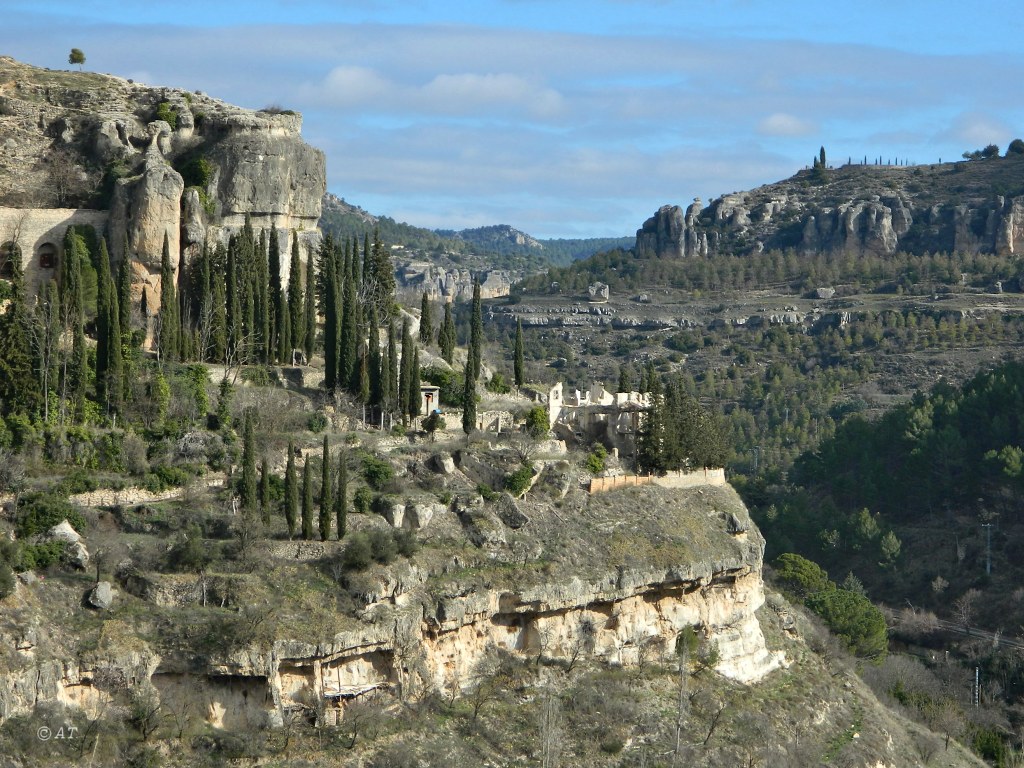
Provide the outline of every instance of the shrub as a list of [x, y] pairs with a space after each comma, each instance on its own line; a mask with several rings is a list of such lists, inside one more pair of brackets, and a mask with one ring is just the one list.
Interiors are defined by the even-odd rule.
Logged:
[[343, 568], [348, 571], [355, 571], [362, 570], [369, 566], [373, 559], [372, 549], [368, 536], [363, 532], [358, 532], [348, 537], [348, 543], [342, 554], [341, 560]]
[[67, 547], [67, 543], [63, 541], [51, 541], [34, 544], [23, 544], [20, 548], [16, 562], [11, 564], [21, 571], [44, 569], [61, 562]]
[[398, 549], [394, 535], [390, 530], [374, 529], [368, 533], [369, 543], [373, 560], [386, 565], [394, 561], [398, 553]]
[[887, 627], [885, 618], [881, 611], [862, 595], [842, 589], [835, 589], [828, 591], [820, 591], [806, 598], [805, 604], [823, 619], [831, 631], [845, 643], [851, 652], [858, 656], [882, 661], [887, 653]]
[[187, 470], [181, 467], [169, 465], [158, 465], [151, 468], [151, 472], [146, 474], [143, 481], [144, 487], [151, 492], [158, 493], [169, 488], [184, 486], [192, 476]]
[[608, 454], [603, 445], [597, 444], [592, 451], [587, 457], [585, 461], [585, 466], [592, 474], [596, 475], [603, 471], [606, 467], [606, 461]]
[[369, 454], [365, 454], [362, 460], [363, 472], [364, 478], [371, 488], [378, 491], [382, 490], [388, 481], [392, 479], [394, 475], [394, 469], [390, 463]]
[[64, 477], [61, 481], [54, 489], [55, 492], [64, 495], [71, 495], [95, 491], [98, 487], [98, 483], [92, 473], [87, 470], [81, 468], [77, 468]]
[[77, 532], [83, 532], [86, 527], [86, 521], [82, 515], [66, 498], [50, 493], [37, 492], [24, 495], [20, 503], [16, 530], [19, 538], [26, 538], [46, 531], [66, 519]]
[[497, 371], [485, 385], [485, 389], [491, 393], [500, 394], [507, 394], [512, 391], [510, 385], [505, 381], [504, 376]]
[[365, 486], [360, 486], [356, 491], [353, 498], [353, 504], [356, 511], [363, 514], [369, 514], [374, 500], [374, 496], [371, 490]]
[[190, 524], [185, 531], [180, 533], [167, 553], [166, 563], [169, 570], [183, 572], [200, 572], [213, 560], [208, 548], [204, 545], [200, 528], [194, 524]]
[[534, 406], [527, 411], [525, 415], [525, 423], [524, 427], [527, 433], [534, 439], [540, 439], [547, 436], [549, 429], [549, 422], [548, 411], [545, 406]]
[[15, 578], [11, 566], [5, 561], [0, 561], [0, 600], [10, 595], [15, 590]]
[[519, 496], [526, 492], [530, 486], [533, 475], [533, 469], [531, 465], [525, 464], [504, 478], [504, 485], [505, 489], [515, 496]]
[[393, 535], [398, 554], [406, 558], [412, 558], [419, 549], [418, 540], [413, 532], [408, 530], [395, 530]]
[[453, 370], [441, 368], [437, 366], [429, 366], [421, 371], [421, 380], [439, 387], [440, 391], [439, 395], [441, 404], [458, 408], [462, 407], [465, 387], [463, 375]]
[[165, 101], [158, 104], [156, 114], [156, 119], [166, 121], [172, 130], [176, 130], [178, 117], [178, 113], [169, 102]]

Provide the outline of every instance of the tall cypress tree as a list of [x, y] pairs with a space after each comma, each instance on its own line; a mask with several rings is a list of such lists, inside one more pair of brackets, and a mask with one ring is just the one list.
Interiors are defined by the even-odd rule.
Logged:
[[131, 315], [131, 260], [127, 248], [127, 237], [126, 237], [118, 269], [117, 280], [117, 294], [119, 314], [119, 323], [122, 339], [122, 350], [125, 354], [133, 347]]
[[438, 345], [443, 359], [450, 364], [453, 362], [454, 351], [456, 344], [456, 330], [450, 302], [445, 302], [443, 320], [438, 332]]
[[409, 320], [405, 317], [402, 328], [402, 348], [399, 377], [397, 405], [403, 423], [407, 425], [410, 409], [410, 393], [412, 381], [413, 353], [410, 324]]
[[384, 381], [385, 407], [388, 412], [394, 413], [399, 400], [398, 383], [398, 360], [397, 343], [395, 327], [393, 323], [389, 323], [388, 332], [388, 345], [386, 365], [386, 375], [383, 377]]
[[244, 416], [243, 439], [241, 495], [241, 505], [244, 514], [248, 515], [256, 512], [258, 504], [258, 482], [256, 472], [256, 459], [255, 430], [253, 412], [253, 408], [247, 408]]
[[227, 311], [227, 285], [226, 274], [228, 257], [227, 252], [223, 244], [218, 244], [214, 252], [211, 267], [211, 301], [209, 341], [209, 361], [214, 362], [225, 362], [228, 348]]
[[421, 299], [421, 308], [419, 332], [419, 341], [422, 346], [427, 347], [433, 339], [433, 321], [430, 301], [427, 292], [423, 291]]
[[522, 328], [522, 323], [521, 319], [517, 319], [516, 332], [514, 346], [514, 360], [513, 364], [514, 380], [516, 386], [521, 387], [524, 383], [524, 348]]
[[108, 295], [109, 293], [107, 332], [108, 339], [107, 348], [108, 361], [107, 366], [107, 400], [111, 408], [116, 411], [120, 410], [124, 397], [125, 370], [123, 354], [122, 335], [120, 324], [121, 315], [117, 288], [110, 278], [108, 269]]
[[305, 331], [303, 347], [306, 355], [307, 364], [311, 362], [313, 354], [317, 328], [316, 317], [315, 272], [315, 260], [310, 256], [307, 260], [306, 270], [304, 304], [304, 321]]
[[258, 348], [261, 362], [266, 363], [271, 362], [275, 350], [272, 344], [272, 311], [270, 299], [270, 282], [266, 231], [262, 229], [256, 250], [256, 308], [255, 312], [256, 320], [256, 331], [259, 338]]
[[339, 379], [352, 393], [359, 393], [361, 389], [361, 375], [358, 345], [359, 332], [357, 311], [358, 305], [356, 285], [354, 249], [350, 248], [343, 280], [343, 294], [339, 357]]
[[299, 243], [297, 233], [293, 234], [289, 273], [288, 292], [288, 308], [291, 333], [289, 356], [293, 350], [303, 348], [305, 340], [305, 317], [303, 305], [302, 276], [301, 262], [299, 256]]
[[[38, 340], [33, 363], [38, 373], [39, 389], [43, 399], [43, 422], [48, 423], [50, 419], [50, 393], [56, 394], [59, 374], [60, 345], [62, 326], [59, 294], [56, 281], [50, 279], [43, 288], [33, 313], [35, 324], [34, 338]], [[24, 301], [24, 292], [21, 287], [22, 279], [19, 262], [14, 283], [15, 293], [8, 308], [16, 313], [27, 312], [26, 308], [17, 308], [16, 301]], [[32, 337], [26, 336], [26, 340], [31, 341]]]
[[270, 318], [272, 330], [271, 335], [271, 346], [274, 362], [281, 364], [285, 363], [283, 349], [288, 345], [282, 344], [284, 340], [285, 306], [282, 287], [281, 270], [280, 237], [274, 224], [271, 229], [269, 238], [268, 255]]
[[[24, 285], [23, 270], [20, 258], [13, 258], [12, 295], [0, 317], [0, 414], [8, 415], [12, 413], [34, 413], [42, 403], [46, 393], [41, 391], [39, 380], [33, 371], [33, 359], [31, 343], [27, 330], [29, 326], [29, 315]], [[59, 296], [53, 294], [59, 307]]]
[[472, 360], [467, 357], [464, 374], [463, 410], [462, 425], [464, 433], [468, 435], [476, 429], [476, 417], [477, 413], [476, 404], [476, 380], [473, 374]]
[[318, 524], [321, 541], [326, 541], [330, 538], [331, 530], [331, 519], [334, 508], [331, 480], [333, 469], [331, 460], [327, 435], [323, 437], [320, 511]]
[[318, 282], [324, 293], [321, 300], [324, 314], [324, 348], [325, 370], [324, 386], [329, 392], [335, 390], [339, 384], [347, 385], [347, 380], [338, 377], [339, 324], [338, 285], [334, 260], [336, 256], [332, 238], [329, 234], [324, 238], [321, 249], [320, 267], [320, 278]]
[[72, 350], [69, 363], [65, 371], [63, 390], [65, 394], [65, 401], [72, 405], [76, 414], [80, 417], [84, 411], [86, 392], [88, 384], [88, 371], [84, 327], [84, 307], [82, 277], [82, 263], [89, 258], [84, 238], [69, 227], [64, 238], [64, 251], [65, 257], [62, 263], [61, 303], [69, 324], [67, 329], [72, 335]]
[[385, 402], [386, 387], [385, 382], [386, 364], [383, 363], [380, 346], [380, 334], [375, 307], [371, 306], [368, 333], [367, 364], [370, 381], [370, 388], [369, 403], [383, 409]]
[[294, 457], [294, 444], [289, 440], [285, 480], [285, 501], [284, 508], [289, 540], [295, 537], [299, 501], [299, 498]]
[[165, 231], [163, 243], [161, 262], [161, 291], [159, 349], [161, 361], [172, 362], [178, 358], [180, 325], [178, 314], [178, 302], [175, 281], [175, 272], [170, 261], [169, 238]]
[[481, 293], [479, 279], [475, 278], [473, 286], [470, 349], [470, 358], [472, 362], [474, 379], [478, 380], [481, 374], [483, 335]]
[[369, 403], [371, 396], [371, 379], [368, 361], [368, 355], [366, 351], [362, 351], [358, 357], [359, 385], [356, 394], [359, 401], [363, 403]]
[[335, 499], [336, 530], [338, 540], [342, 540], [346, 534], [347, 522], [348, 488], [348, 458], [346, 450], [342, 448], [339, 452], [338, 467], [338, 481]]
[[225, 290], [225, 309], [226, 355], [233, 356], [240, 353], [239, 347], [242, 341], [243, 318], [241, 290], [242, 276], [238, 236], [230, 236], [226, 253]]
[[414, 348], [411, 380], [409, 391], [409, 404], [408, 413], [410, 418], [415, 424], [415, 420], [421, 413], [421, 396], [420, 392], [421, 384], [420, 364], [419, 357], [418, 348]]
[[105, 239], [100, 239], [99, 256], [97, 260], [97, 290], [96, 345], [95, 382], [96, 398], [99, 403], [107, 405], [108, 368], [110, 360], [110, 348], [111, 344], [110, 331], [110, 304], [113, 292], [110, 276], [109, 259]]
[[270, 474], [269, 463], [267, 457], [263, 456], [260, 467], [259, 501], [261, 512], [262, 521], [265, 526], [269, 526], [271, 522], [270, 495]]
[[311, 471], [310, 463], [308, 459], [304, 462], [303, 473], [303, 482], [301, 516], [302, 539], [306, 540], [313, 540], [313, 497]]

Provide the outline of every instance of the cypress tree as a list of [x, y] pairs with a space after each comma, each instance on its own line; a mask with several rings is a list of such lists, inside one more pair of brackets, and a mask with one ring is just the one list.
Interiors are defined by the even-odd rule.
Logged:
[[241, 492], [241, 505], [244, 514], [248, 515], [256, 512], [258, 504], [258, 481], [256, 473], [256, 454], [253, 408], [247, 408], [244, 417]]
[[438, 345], [443, 359], [450, 364], [453, 362], [454, 351], [456, 344], [456, 330], [450, 302], [446, 302], [444, 306], [444, 313], [443, 320], [438, 333]]
[[517, 387], [521, 387], [524, 383], [524, 346], [521, 319], [517, 319], [516, 332], [514, 346], [514, 360], [513, 364], [514, 374], [514, 381]]
[[126, 353], [133, 347], [131, 315], [131, 262], [127, 247], [127, 237], [126, 237], [118, 270], [117, 281], [117, 295], [119, 314], [119, 325], [121, 333], [122, 352]]
[[303, 348], [305, 339], [305, 316], [303, 309], [302, 273], [299, 255], [299, 245], [297, 233], [293, 233], [288, 288], [288, 305], [289, 319], [291, 330], [290, 347], [288, 351], [290, 357], [292, 350]]
[[412, 370], [411, 382], [409, 390], [409, 408], [408, 413], [411, 420], [415, 423], [415, 419], [421, 414], [421, 397], [420, 393], [421, 383], [420, 366], [418, 348], [414, 348]]
[[473, 372], [472, 360], [467, 358], [464, 375], [463, 410], [462, 425], [464, 433], [468, 435], [476, 428], [476, 382]]
[[[12, 261], [13, 272], [12, 281], [13, 294], [0, 316], [0, 413], [7, 415], [14, 413], [34, 413], [42, 403], [46, 393], [40, 391], [39, 380], [34, 374], [31, 342], [27, 332], [29, 319], [21, 260], [15, 257]], [[57, 302], [59, 312], [59, 296], [50, 289]]]
[[270, 497], [270, 472], [268, 459], [264, 456], [261, 461], [260, 472], [259, 500], [262, 517], [262, 521], [265, 526], [269, 526], [271, 522]]
[[84, 409], [88, 377], [88, 372], [84, 328], [84, 313], [82, 275], [82, 262], [89, 257], [84, 239], [69, 226], [64, 239], [64, 249], [65, 257], [62, 264], [61, 304], [70, 323], [68, 329], [72, 335], [72, 349], [70, 362], [65, 372], [65, 377], [63, 386], [64, 400], [72, 405], [76, 414], [81, 415]]
[[479, 379], [481, 372], [483, 336], [481, 294], [479, 279], [474, 279], [473, 290], [471, 325], [470, 348], [470, 359], [472, 363], [474, 380]]
[[268, 250], [269, 294], [269, 310], [271, 326], [271, 348], [274, 362], [284, 364], [286, 354], [282, 351], [287, 345], [282, 343], [284, 339], [284, 327], [285, 317], [281, 273], [280, 237], [276, 228], [276, 224], [273, 224], [270, 232]]
[[319, 284], [324, 292], [321, 303], [324, 311], [324, 331], [325, 387], [329, 392], [335, 390], [342, 383], [347, 386], [348, 380], [339, 378], [338, 364], [339, 328], [338, 285], [334, 260], [336, 254], [331, 236], [326, 235], [321, 248], [321, 264]]
[[289, 540], [295, 537], [298, 508], [298, 491], [294, 455], [294, 444], [289, 440], [285, 480], [285, 503], [284, 508]]
[[385, 403], [386, 410], [392, 414], [395, 410], [399, 401], [398, 382], [398, 357], [396, 333], [394, 324], [389, 322], [388, 333], [388, 346], [386, 366], [386, 375], [382, 377]]
[[[59, 352], [62, 327], [59, 295], [56, 281], [50, 279], [45, 285], [33, 312], [36, 329], [33, 333], [38, 341], [34, 363], [38, 373], [39, 391], [43, 399], [43, 422], [48, 423], [50, 419], [49, 405], [51, 391], [55, 394], [59, 375]], [[16, 309], [13, 303], [24, 300], [23, 291], [20, 286], [22, 280], [19, 263], [17, 276], [14, 281], [15, 293], [9, 306], [12, 311], [28, 313], [26, 307]], [[31, 337], [26, 335], [26, 340], [31, 342]]]
[[359, 355], [358, 361], [359, 379], [359, 386], [357, 392], [357, 396], [360, 402], [369, 404], [371, 395], [371, 379], [366, 351], [365, 351]]
[[316, 319], [315, 271], [315, 260], [310, 256], [307, 260], [306, 269], [304, 305], [304, 324], [305, 330], [303, 347], [306, 355], [307, 365], [312, 361], [317, 324]]
[[408, 318], [404, 318], [402, 332], [402, 347], [398, 388], [398, 395], [397, 402], [400, 415], [403, 423], [407, 425], [410, 408], [410, 393], [412, 382], [412, 360], [413, 354], [410, 324]]
[[218, 244], [214, 252], [211, 274], [211, 303], [209, 341], [209, 360], [213, 362], [226, 362], [228, 346], [227, 313], [227, 290], [226, 269], [228, 257], [226, 249], [222, 244]]
[[258, 348], [261, 362], [266, 363], [271, 362], [275, 350], [272, 344], [272, 312], [270, 298], [270, 283], [266, 231], [262, 229], [256, 251], [256, 263], [257, 273], [256, 284], [257, 288], [256, 299], [256, 329], [259, 339]]
[[343, 385], [354, 393], [361, 392], [362, 373], [358, 347], [359, 329], [358, 325], [356, 280], [354, 272], [355, 264], [354, 249], [350, 249], [350, 256], [346, 261], [346, 268], [343, 281], [342, 317], [339, 356], [339, 377]]
[[419, 341], [422, 346], [427, 347], [433, 339], [433, 321], [432, 317], [431, 306], [427, 292], [423, 291], [421, 301], [421, 308], [419, 334]]
[[120, 320], [121, 316], [118, 293], [116, 287], [110, 279], [108, 269], [108, 291], [109, 295], [108, 314], [108, 326], [107, 400], [111, 407], [116, 411], [120, 409], [124, 396], [125, 371]]
[[344, 448], [339, 452], [338, 467], [338, 482], [335, 497], [336, 528], [338, 540], [342, 540], [346, 534], [347, 522], [347, 507], [348, 501], [347, 497], [348, 479], [348, 459], [346, 450]]
[[327, 434], [323, 440], [320, 509], [318, 524], [321, 541], [329, 540], [331, 532], [331, 517], [334, 510], [334, 505], [331, 484], [332, 467]]
[[164, 236], [161, 261], [161, 289], [159, 348], [161, 362], [172, 362], [178, 358], [180, 325], [178, 315], [178, 302], [175, 284], [175, 272], [171, 265], [168, 234], [165, 232]]
[[301, 518], [302, 539], [306, 540], [313, 540], [313, 500], [312, 483], [310, 463], [308, 459], [304, 462], [303, 473], [303, 480]]
[[97, 288], [96, 347], [95, 380], [96, 398], [99, 403], [107, 404], [108, 369], [110, 360], [110, 348], [112, 340], [110, 336], [110, 304], [112, 297], [112, 286], [110, 278], [109, 259], [105, 239], [100, 239], [99, 256], [97, 260]]
[[382, 360], [380, 345], [380, 335], [375, 308], [370, 306], [370, 322], [368, 333], [367, 363], [370, 385], [369, 404], [384, 408], [386, 391], [384, 382], [386, 370]]

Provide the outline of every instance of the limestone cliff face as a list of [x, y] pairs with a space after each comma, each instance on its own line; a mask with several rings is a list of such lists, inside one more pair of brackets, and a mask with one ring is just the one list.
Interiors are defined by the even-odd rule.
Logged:
[[[201, 710], [211, 724], [227, 728], [279, 723], [283, 713], [325, 699], [329, 717], [339, 717], [346, 703], [377, 689], [409, 697], [472, 687], [482, 660], [496, 650], [549, 659], [596, 658], [612, 665], [635, 665], [640, 658], [671, 657], [679, 631], [692, 626], [719, 645], [721, 674], [753, 684], [784, 662], [767, 650], [755, 613], [764, 601], [761, 576], [763, 540], [732, 488], [712, 485], [687, 489], [668, 489], [646, 486], [596, 495], [587, 499], [586, 523], [534, 512], [517, 535], [529, 530], [541, 540], [561, 534], [563, 556], [547, 570], [502, 567], [481, 579], [464, 576], [458, 555], [441, 568], [415, 563], [381, 572], [365, 583], [362, 609], [347, 629], [312, 643], [281, 638], [269, 646], [244, 647], [184, 660], [180, 653], [143, 640], [115, 620], [96, 651], [74, 654], [61, 650], [60, 629], [41, 620], [0, 630], [0, 639], [17, 661], [13, 684], [0, 691], [0, 720], [48, 702], [70, 703], [97, 712], [110, 697], [110, 688], [101, 682], [112, 676], [156, 691], [167, 706], [183, 695], [201, 699]], [[436, 511], [430, 524], [443, 537], [455, 536], [470, 516], [454, 509]], [[21, 586], [16, 597], [22, 614], [47, 597], [34, 586]], [[506, 548], [500, 536], [480, 542], [500, 566]], [[124, 578], [120, 600], [126, 600], [142, 581]], [[650, 509], [641, 521], [621, 510]], [[177, 589], [181, 599], [191, 600], [188, 589]]]
[[[164, 236], [169, 240], [172, 261], [192, 258], [207, 240], [223, 241], [242, 226], [248, 213], [256, 230], [277, 225], [286, 254], [292, 237], [298, 237], [305, 251], [319, 242], [318, 223], [326, 181], [324, 154], [301, 140], [301, 115], [281, 110], [253, 111], [235, 107], [198, 92], [148, 86], [106, 75], [45, 70], [0, 57], [0, 130], [4, 151], [0, 153], [0, 206], [27, 212], [29, 219], [50, 208], [95, 209], [104, 220], [103, 228], [116, 260], [125, 250], [135, 262], [135, 275], [158, 297], [156, 286]], [[19, 242], [27, 268], [43, 248], [62, 245], [44, 239], [34, 242]], [[0, 245], [20, 233], [0, 230]]]
[[[784, 181], [717, 198], [705, 207], [698, 198], [684, 214], [679, 206], [664, 205], [637, 231], [636, 250], [639, 255], [658, 258], [680, 258], [718, 253], [744, 253], [769, 249], [885, 256], [901, 251], [913, 253], [936, 252], [996, 253], [1007, 256], [1024, 252], [1024, 190], [1018, 181], [1024, 168], [1022, 155], [989, 160], [915, 167], [847, 165], [829, 170], [823, 182], [805, 170]], [[1018, 191], [1011, 196], [1001, 192], [1008, 188]]]
[[440, 266], [423, 262], [407, 262], [399, 265], [396, 270], [396, 278], [399, 287], [412, 290], [418, 293], [425, 291], [431, 300], [440, 301], [466, 301], [472, 298], [474, 278], [479, 279], [481, 284], [481, 298], [486, 299], [497, 298], [509, 295], [513, 279], [513, 274], [505, 270], [491, 270], [475, 273], [468, 269], [446, 269]]

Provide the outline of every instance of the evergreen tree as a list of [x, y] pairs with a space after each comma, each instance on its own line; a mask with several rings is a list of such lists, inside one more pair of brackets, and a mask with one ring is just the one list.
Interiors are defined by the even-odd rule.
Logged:
[[384, 384], [381, 388], [384, 392], [385, 409], [390, 413], [394, 413], [399, 400], [398, 383], [398, 357], [396, 333], [394, 324], [389, 322], [388, 333], [388, 343], [386, 375], [382, 377]]
[[463, 410], [462, 425], [464, 433], [468, 435], [476, 429], [476, 382], [473, 372], [472, 360], [467, 358], [464, 375]]
[[280, 248], [280, 237], [274, 224], [271, 229], [268, 250], [268, 266], [270, 285], [269, 289], [270, 311], [272, 327], [271, 342], [274, 361], [280, 364], [285, 364], [287, 356], [287, 339], [284, 334], [286, 313], [284, 296], [281, 277], [282, 266]]
[[261, 230], [260, 236], [256, 250], [256, 303], [255, 312], [259, 354], [261, 362], [268, 363], [272, 361], [275, 349], [272, 345], [272, 310], [270, 296], [270, 282], [266, 230]]
[[[34, 374], [31, 342], [27, 330], [29, 321], [21, 259], [12, 257], [12, 296], [0, 316], [0, 414], [7, 415], [14, 413], [33, 413], [40, 407], [46, 394], [40, 390], [38, 377]], [[52, 292], [55, 297], [59, 307], [59, 296]]]
[[307, 259], [305, 285], [304, 308], [304, 324], [305, 330], [303, 346], [306, 356], [307, 364], [311, 362], [313, 354], [317, 327], [315, 285], [315, 260], [311, 257]]
[[110, 279], [108, 269], [108, 290], [109, 294], [108, 313], [108, 332], [107, 393], [107, 400], [111, 408], [116, 411], [120, 409], [124, 397], [125, 385], [124, 349], [122, 343], [123, 336], [120, 325], [121, 316], [118, 293], [115, 285]]
[[330, 392], [334, 390], [341, 384], [348, 385], [348, 379], [339, 378], [338, 362], [339, 338], [339, 305], [338, 298], [339, 288], [337, 279], [335, 262], [336, 254], [331, 236], [327, 234], [324, 238], [321, 249], [321, 264], [319, 284], [324, 292], [321, 302], [324, 314], [324, 345], [325, 373], [324, 386]]
[[259, 502], [264, 526], [269, 526], [271, 522], [270, 495], [270, 472], [268, 459], [265, 455], [261, 460], [260, 471]]
[[88, 386], [88, 371], [84, 327], [84, 304], [82, 278], [82, 264], [89, 258], [86, 244], [83, 237], [75, 231], [73, 227], [69, 227], [64, 238], [64, 251], [65, 257], [62, 263], [61, 305], [68, 320], [67, 329], [72, 335], [72, 350], [70, 360], [65, 369], [62, 390], [64, 394], [63, 401], [71, 405], [80, 418], [84, 411], [86, 391]]
[[363, 403], [369, 403], [371, 395], [371, 379], [368, 362], [368, 354], [365, 351], [358, 356], [359, 384], [357, 395], [359, 401]]
[[162, 251], [161, 264], [161, 291], [159, 347], [160, 359], [164, 362], [172, 362], [178, 358], [180, 325], [178, 314], [178, 302], [175, 284], [175, 271], [171, 265], [170, 257], [169, 238], [165, 231]]
[[412, 380], [413, 348], [409, 319], [405, 318], [403, 322], [402, 333], [402, 347], [398, 388], [398, 394], [397, 403], [402, 422], [407, 425], [410, 408], [411, 390]]
[[342, 540], [346, 534], [347, 522], [348, 488], [348, 459], [346, 450], [343, 448], [339, 453], [337, 491], [335, 495], [335, 505], [336, 527], [338, 540]]
[[[112, 341], [110, 334], [110, 306], [113, 292], [110, 276], [109, 259], [105, 239], [101, 239], [99, 248], [100, 252], [97, 261], [97, 282], [98, 286], [97, 301], [96, 334], [97, 344], [96, 349], [95, 378], [96, 398], [99, 403], [107, 404], [108, 369], [110, 358], [110, 348]], [[119, 338], [115, 344], [119, 346]]]
[[359, 360], [358, 340], [360, 336], [356, 280], [354, 272], [356, 259], [354, 255], [354, 248], [350, 248], [343, 279], [342, 316], [339, 353], [339, 377], [342, 383], [354, 393], [362, 392], [362, 364]]
[[327, 434], [323, 439], [320, 509], [318, 524], [320, 537], [323, 542], [329, 540], [331, 531], [331, 517], [334, 510], [334, 505], [331, 484], [332, 467]]
[[226, 253], [225, 290], [225, 328], [226, 340], [225, 351], [226, 357], [231, 357], [237, 354], [242, 340], [242, 327], [243, 323], [242, 300], [240, 295], [242, 275], [239, 263], [239, 250], [237, 242], [237, 236], [230, 236]]
[[383, 409], [385, 404], [386, 386], [385, 382], [386, 374], [386, 365], [382, 359], [380, 344], [380, 334], [375, 307], [371, 306], [368, 333], [367, 364], [370, 388], [369, 398], [368, 402], [372, 405]]
[[[60, 302], [56, 281], [51, 279], [46, 283], [38, 299], [33, 313], [35, 326], [32, 335], [25, 340], [35, 344], [35, 352], [33, 364], [38, 374], [38, 387], [42, 398], [44, 423], [49, 423], [50, 417], [49, 406], [52, 392], [55, 396], [59, 374], [60, 346], [62, 328]], [[10, 309], [15, 309], [14, 302], [23, 300], [23, 292], [20, 286], [21, 279], [20, 262], [17, 266], [18, 271], [15, 283], [15, 296], [12, 296]], [[24, 308], [18, 311], [27, 312]]]
[[474, 379], [479, 379], [481, 372], [483, 336], [481, 292], [479, 279], [474, 279], [473, 291], [471, 325], [470, 350], [470, 358], [473, 365]]
[[285, 480], [285, 516], [289, 539], [294, 538], [296, 527], [299, 499], [294, 456], [294, 444], [289, 440]]
[[122, 339], [122, 351], [125, 355], [133, 347], [131, 313], [131, 261], [127, 248], [127, 236], [118, 268], [117, 281], [117, 296], [119, 312], [119, 323]]
[[375, 232], [372, 251], [365, 261], [362, 282], [363, 291], [377, 308], [379, 317], [382, 322], [390, 322], [394, 312], [396, 283], [394, 271], [389, 252], [383, 245], [378, 228]]
[[433, 339], [433, 322], [431, 308], [431, 304], [427, 292], [423, 291], [421, 301], [421, 308], [419, 332], [419, 341], [422, 346], [427, 347]]
[[297, 233], [293, 234], [289, 274], [288, 290], [288, 307], [291, 336], [289, 356], [292, 350], [303, 348], [305, 341], [305, 315], [303, 309], [302, 274]]
[[630, 367], [627, 365], [620, 365], [619, 369], [617, 389], [618, 392], [631, 392], [632, 383], [631, 378]]
[[244, 415], [242, 464], [241, 497], [241, 505], [244, 514], [248, 515], [256, 512], [258, 504], [258, 481], [256, 471], [256, 455], [254, 417], [252, 408], [247, 408]]
[[227, 252], [222, 244], [218, 244], [214, 252], [211, 268], [211, 302], [209, 339], [208, 343], [209, 351], [208, 359], [212, 362], [224, 362], [227, 356], [228, 346], [227, 313], [227, 284], [226, 280]]
[[301, 518], [302, 539], [306, 540], [313, 540], [313, 500], [312, 483], [310, 463], [308, 459], [304, 462], [303, 473], [303, 480]]
[[447, 363], [452, 364], [454, 357], [454, 352], [457, 341], [456, 330], [450, 301], [444, 304], [444, 313], [443, 320], [438, 333], [438, 344], [442, 357]]
[[524, 348], [522, 328], [522, 323], [521, 319], [517, 319], [516, 331], [514, 345], [514, 359], [513, 364], [514, 382], [518, 388], [524, 385]]
[[421, 397], [420, 393], [421, 385], [420, 364], [419, 359], [418, 348], [414, 348], [411, 381], [409, 392], [409, 404], [408, 413], [410, 418], [415, 424], [415, 420], [421, 413]]

